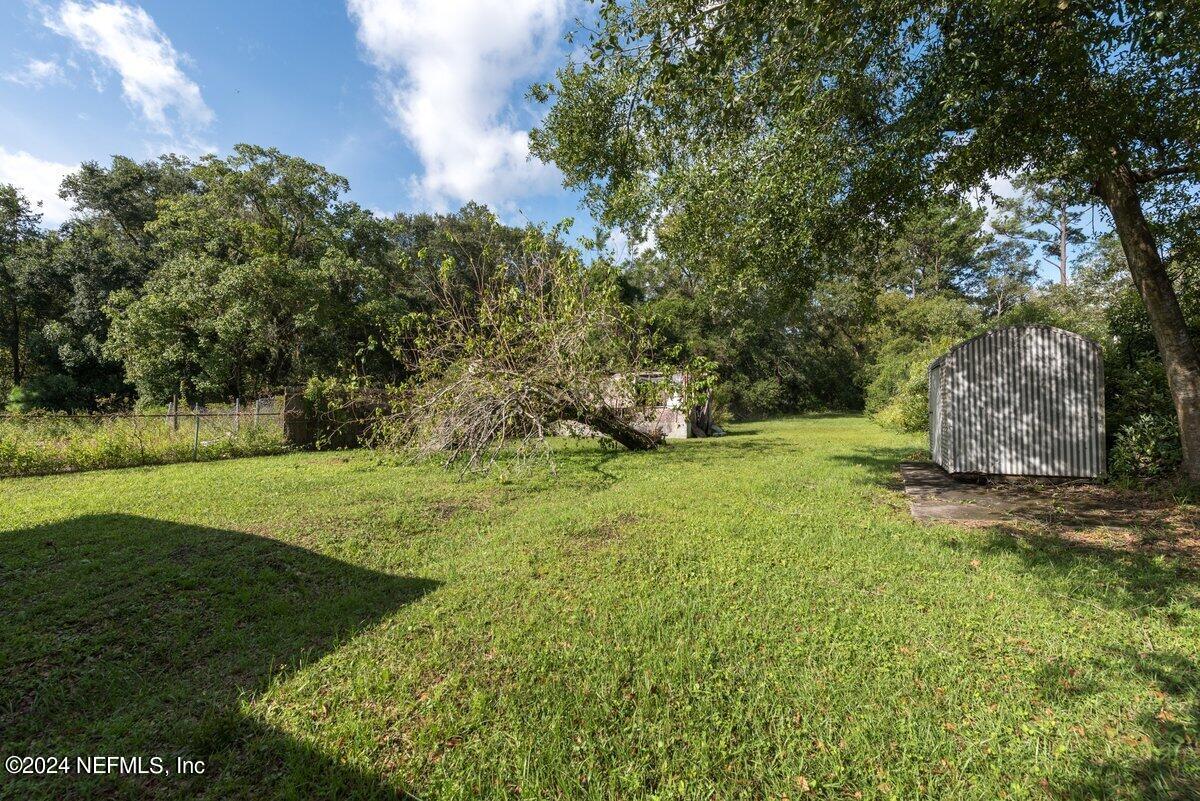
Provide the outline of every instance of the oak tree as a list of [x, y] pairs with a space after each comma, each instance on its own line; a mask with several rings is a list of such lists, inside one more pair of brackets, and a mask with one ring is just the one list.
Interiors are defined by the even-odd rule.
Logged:
[[1031, 171], [1085, 184], [1110, 213], [1166, 369], [1182, 436], [1186, 472], [1200, 480], [1200, 356], [1188, 332], [1164, 254], [1158, 215], [1170, 206], [1193, 209], [1200, 161], [1200, 6], [1166, 0], [797, 0], [600, 0], [583, 56], [565, 66], [551, 85], [534, 87], [533, 96], [554, 103], [531, 141], [535, 153], [558, 164], [568, 183], [581, 188], [601, 220], [637, 231], [667, 220], [701, 256], [719, 254], [732, 272], [780, 284], [812, 283], [849, 234], [880, 227], [938, 192], [979, 190], [997, 177]]

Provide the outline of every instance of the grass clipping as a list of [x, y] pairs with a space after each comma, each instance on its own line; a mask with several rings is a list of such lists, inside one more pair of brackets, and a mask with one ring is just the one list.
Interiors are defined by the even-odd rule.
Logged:
[[407, 341], [413, 343], [414, 379], [400, 389], [387, 416], [376, 428], [375, 443], [473, 470], [488, 470], [500, 460], [521, 462], [539, 456], [550, 459], [549, 435], [594, 431], [630, 449], [647, 450], [657, 446], [661, 437], [635, 427], [644, 405], [637, 401], [636, 375], [647, 363], [647, 339], [621, 300], [615, 267], [601, 260], [585, 266], [577, 252], [541, 230], [530, 229], [517, 255], [491, 259], [486, 247], [466, 266], [446, 261], [434, 291], [435, 311], [407, 319]]

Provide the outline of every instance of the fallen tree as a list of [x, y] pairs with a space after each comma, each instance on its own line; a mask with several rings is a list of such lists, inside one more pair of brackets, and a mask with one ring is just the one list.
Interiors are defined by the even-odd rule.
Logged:
[[[446, 264], [437, 286], [430, 287], [436, 310], [406, 319], [402, 332], [415, 377], [396, 392], [392, 408], [377, 427], [376, 445], [439, 457], [447, 465], [460, 464], [469, 469], [488, 468], [500, 457], [549, 456], [546, 438], [580, 424], [631, 450], [653, 450], [661, 437], [637, 427], [638, 407], [615, 404], [613, 398], [636, 397], [635, 375], [648, 363], [646, 339], [620, 298], [616, 271], [604, 261], [584, 265], [577, 252], [561, 244], [556, 233], [530, 228], [521, 251], [498, 260], [484, 247], [476, 264]], [[464, 274], [471, 286], [460, 284]]]

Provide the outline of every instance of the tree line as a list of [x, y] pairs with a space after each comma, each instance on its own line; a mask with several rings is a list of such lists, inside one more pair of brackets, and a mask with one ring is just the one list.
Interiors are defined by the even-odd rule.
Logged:
[[[645, 365], [712, 365], [719, 409], [740, 418], [818, 409], [865, 409], [886, 424], [913, 431], [925, 426], [925, 366], [948, 347], [992, 325], [1046, 321], [1087, 335], [1106, 345], [1110, 427], [1114, 433], [1146, 412], [1171, 414], [1169, 385], [1116, 236], [1084, 227], [1090, 197], [1075, 185], [1027, 174], [1015, 180], [1014, 196], [983, 204], [943, 192], [823, 254], [800, 250], [789, 267], [797, 280], [781, 281], [753, 259], [732, 271], [725, 254], [697, 248], [674, 215], [659, 221], [655, 245], [617, 262], [601, 241], [587, 242], [589, 258], [563, 241], [562, 231], [505, 226], [487, 208], [470, 203], [455, 213], [376, 215], [345, 199], [348, 182], [318, 165], [268, 148], [240, 145], [230, 155], [191, 161], [171, 155], [141, 162], [117, 155], [109, 164], [85, 163], [61, 187], [76, 214], [57, 230], [42, 230], [36, 211], [13, 187], [0, 188], [4, 212], [2, 260], [3, 389], [10, 409], [92, 410], [177, 399], [183, 403], [251, 397], [315, 379], [352, 379], [359, 385], [394, 386], [427, 374], [416, 353], [437, 354], [446, 372], [448, 343], [472, 353], [476, 368], [488, 361], [479, 331], [492, 330], [497, 364], [524, 353], [524, 386], [533, 374], [576, 375], [582, 360], [577, 346], [570, 366], [547, 363], [563, 342], [584, 342], [579, 305], [554, 317], [545, 313], [552, 290], [528, 278], [536, 268], [570, 288], [572, 271], [604, 301], [588, 320], [621, 320]], [[538, 301], [539, 319], [497, 321], [511, 289]], [[1191, 329], [1200, 321], [1194, 271], [1180, 270], [1180, 294]], [[440, 309], [443, 333], [436, 342], [421, 329]], [[1056, 285], [1038, 280], [1042, 265], [1059, 273]]]
[[119, 155], [106, 165], [87, 163], [63, 182], [61, 195], [72, 203], [74, 217], [55, 231], [42, 230], [36, 209], [13, 187], [0, 187], [0, 320], [5, 346], [0, 362], [0, 385], [12, 409], [90, 410], [139, 401], [161, 403], [173, 397], [185, 402], [251, 397], [317, 376], [357, 373], [387, 384], [403, 379], [406, 362], [394, 344], [405, 317], [429, 308], [440, 275], [446, 272], [466, 287], [464, 267], [484, 254], [498, 261], [522, 248], [523, 231], [500, 224], [487, 209], [470, 203], [455, 214], [400, 214], [384, 219], [345, 199], [348, 183], [317, 164], [267, 148], [239, 144], [228, 157], [207, 156], [195, 162], [171, 155], [140, 162]]

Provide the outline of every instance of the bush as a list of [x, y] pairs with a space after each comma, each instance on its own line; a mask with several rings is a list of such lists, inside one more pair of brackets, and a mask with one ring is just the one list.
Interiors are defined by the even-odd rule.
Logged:
[[1162, 415], [1143, 414], [1118, 431], [1110, 456], [1110, 472], [1114, 477], [1151, 479], [1167, 476], [1177, 471], [1181, 462], [1182, 453], [1177, 424], [1173, 418]]
[[906, 432], [918, 432], [927, 430], [929, 409], [928, 398], [928, 362], [921, 358], [908, 366], [908, 375], [894, 394], [873, 416], [876, 421], [885, 427]]
[[342, 379], [331, 377], [322, 379], [313, 377], [306, 386], [304, 394], [313, 447], [320, 449], [352, 448], [373, 440], [376, 427], [384, 417], [392, 412], [389, 395], [384, 390], [365, 387], [357, 378]]
[[780, 411], [783, 405], [783, 387], [777, 379], [754, 380], [744, 375], [737, 375], [721, 382], [715, 387], [714, 400], [717, 408], [730, 414], [732, 419], [758, 419]]
[[1105, 361], [1106, 418], [1112, 429], [1118, 431], [1145, 415], [1170, 419], [1174, 417], [1174, 407], [1165, 370], [1157, 351], [1132, 358], [1119, 351], [1109, 354]]
[[7, 407], [8, 412], [21, 413], [43, 409], [56, 410], [66, 410], [80, 406], [79, 389], [74, 379], [64, 374], [50, 374], [33, 377], [21, 385], [13, 387], [8, 394]]
[[868, 386], [866, 412], [877, 422], [885, 427], [907, 432], [925, 431], [928, 427], [928, 367], [933, 360], [946, 352], [953, 343], [949, 340], [940, 340], [912, 349], [884, 348], [874, 368], [874, 377]]

